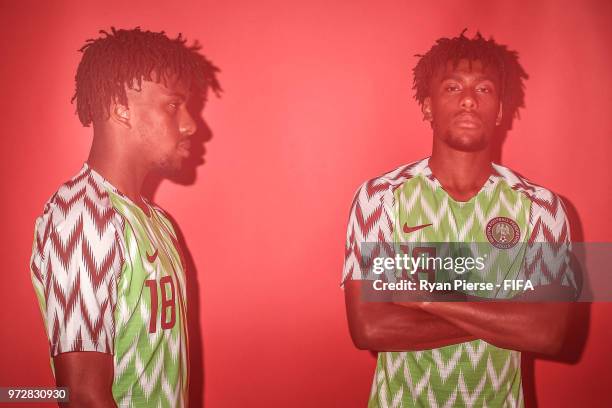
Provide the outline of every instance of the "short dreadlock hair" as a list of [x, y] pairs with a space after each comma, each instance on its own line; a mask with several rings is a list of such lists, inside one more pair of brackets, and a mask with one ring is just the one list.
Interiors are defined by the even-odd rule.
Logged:
[[79, 50], [83, 55], [76, 74], [76, 91], [70, 102], [76, 101], [76, 111], [82, 124], [88, 126], [97, 120], [106, 120], [109, 116], [111, 103], [116, 102], [127, 105], [126, 86], [131, 89], [140, 89], [143, 80], [164, 83], [171, 77], [183, 82], [205, 100], [210, 88], [218, 96], [222, 90], [215, 74], [220, 70], [199, 52], [200, 47], [197, 42], [190, 46], [186, 46], [186, 41], [180, 33], [176, 39], [169, 39], [164, 32], [141, 31], [140, 26], [130, 30], [111, 28], [111, 32], [100, 30], [101, 37], [87, 40], [85, 45]]
[[432, 77], [451, 60], [455, 67], [463, 58], [472, 61], [480, 60], [485, 66], [492, 66], [496, 68], [500, 77], [500, 99], [502, 103], [503, 115], [502, 124], [509, 130], [514, 117], [519, 117], [519, 108], [524, 107], [524, 79], [528, 79], [528, 75], [519, 63], [517, 52], [510, 50], [504, 45], [497, 44], [492, 37], [487, 40], [479, 32], [471, 39], [464, 35], [468, 29], [464, 29], [459, 36], [452, 38], [441, 38], [437, 40], [435, 45], [424, 55], [416, 54], [420, 59], [413, 70], [414, 76], [413, 88], [415, 92], [415, 98], [421, 106], [426, 97], [430, 96], [430, 89]]

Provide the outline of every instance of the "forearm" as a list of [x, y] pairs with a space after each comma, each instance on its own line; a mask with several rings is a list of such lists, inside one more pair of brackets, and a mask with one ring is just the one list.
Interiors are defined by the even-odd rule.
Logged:
[[368, 284], [361, 281], [347, 281], [345, 285], [345, 298], [349, 327], [353, 341], [358, 348], [376, 351], [412, 351], [436, 348], [468, 341], [476, 339], [476, 337], [457, 325], [421, 309], [417, 303], [405, 303], [401, 306], [389, 301], [383, 302], [365, 301], [362, 297], [362, 289], [367, 288]]
[[113, 374], [114, 367], [112, 355], [98, 352], [68, 352], [54, 357], [56, 383], [58, 387], [67, 387], [69, 391], [69, 403], [59, 405], [65, 407], [117, 408], [112, 394]]
[[400, 306], [390, 303], [373, 304], [365, 305], [365, 313], [369, 315], [363, 319], [360, 329], [354, 331], [352, 326], [351, 333], [358, 348], [376, 351], [411, 351], [431, 349], [473, 340], [477, 338], [456, 324], [429, 313], [419, 308], [416, 304], [412, 307]]
[[419, 305], [423, 310], [435, 315], [492, 344], [502, 348], [542, 353], [553, 354], [560, 349], [567, 322], [568, 304], [560, 303], [485, 302], [472, 303], [424, 302]]

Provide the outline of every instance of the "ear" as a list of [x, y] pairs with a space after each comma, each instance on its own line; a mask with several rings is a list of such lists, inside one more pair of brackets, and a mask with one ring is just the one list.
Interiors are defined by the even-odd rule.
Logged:
[[130, 115], [130, 111], [128, 107], [119, 103], [115, 103], [111, 106], [110, 119], [121, 126], [126, 128], [131, 129]]
[[498, 114], [496, 120], [496, 126], [499, 126], [501, 123], [503, 115], [503, 106], [501, 102], [500, 101]]
[[426, 121], [432, 122], [433, 118], [433, 116], [431, 106], [431, 99], [430, 97], [426, 97], [423, 101], [422, 107], [421, 108], [423, 115], [423, 120]]

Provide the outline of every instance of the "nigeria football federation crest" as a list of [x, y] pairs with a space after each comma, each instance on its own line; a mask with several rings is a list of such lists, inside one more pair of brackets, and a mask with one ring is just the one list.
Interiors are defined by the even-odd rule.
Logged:
[[492, 245], [500, 249], [508, 249], [514, 247], [518, 242], [520, 235], [520, 229], [517, 223], [513, 220], [507, 217], [495, 217], [488, 222], [485, 229], [487, 238]]

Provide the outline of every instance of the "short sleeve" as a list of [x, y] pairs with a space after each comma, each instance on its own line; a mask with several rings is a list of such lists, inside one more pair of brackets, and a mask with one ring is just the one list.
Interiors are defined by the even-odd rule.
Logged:
[[[394, 200], [393, 191], [386, 184], [379, 184], [375, 179], [361, 185], [354, 197], [351, 207], [347, 228], [344, 265], [341, 286], [348, 280], [355, 280], [374, 279], [368, 267], [373, 254], [384, 256], [385, 248], [392, 244], [394, 223], [393, 216]], [[366, 244], [369, 255], [364, 253]]]
[[94, 351], [113, 354], [114, 324], [113, 314], [116, 303], [117, 290], [116, 286], [122, 266], [122, 252], [116, 225], [112, 220], [116, 213], [111, 207], [101, 207], [86, 198], [66, 205], [50, 204], [43, 215], [37, 219], [31, 261], [31, 275], [48, 336], [51, 358], [63, 353], [77, 351]]
[[524, 269], [525, 278], [529, 279], [534, 286], [545, 285], [557, 285], [571, 288], [577, 297], [580, 286], [576, 278], [576, 272], [572, 267], [572, 247], [569, 223], [566, 214], [565, 206], [560, 198], [551, 192], [545, 190], [533, 199], [530, 214], [530, 234], [525, 256]]

